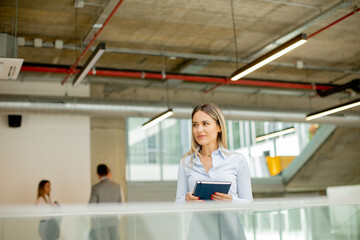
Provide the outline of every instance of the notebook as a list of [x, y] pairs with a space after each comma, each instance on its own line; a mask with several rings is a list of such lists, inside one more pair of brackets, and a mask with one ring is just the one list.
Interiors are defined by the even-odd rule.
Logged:
[[195, 186], [194, 188], [193, 195], [205, 200], [211, 199], [211, 195], [215, 193], [216, 192], [225, 193], [226, 195], [229, 191], [231, 184], [231, 182], [213, 181], [197, 181]]

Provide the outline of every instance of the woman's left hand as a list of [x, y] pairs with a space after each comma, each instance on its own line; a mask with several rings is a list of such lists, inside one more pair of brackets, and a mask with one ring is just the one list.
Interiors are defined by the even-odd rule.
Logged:
[[216, 192], [212, 195], [211, 199], [215, 201], [226, 201], [231, 202], [232, 200], [232, 195], [228, 194], [221, 193], [217, 192]]

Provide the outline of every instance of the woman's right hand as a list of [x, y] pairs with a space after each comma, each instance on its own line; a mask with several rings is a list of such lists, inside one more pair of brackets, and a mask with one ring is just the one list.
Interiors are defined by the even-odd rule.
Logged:
[[195, 201], [202, 202], [205, 200], [200, 200], [199, 197], [193, 195], [192, 192], [188, 192], [185, 197], [185, 200], [188, 201]]

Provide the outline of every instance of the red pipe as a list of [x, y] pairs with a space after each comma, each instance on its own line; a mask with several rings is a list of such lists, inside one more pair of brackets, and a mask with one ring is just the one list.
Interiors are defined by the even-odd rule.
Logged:
[[309, 39], [314, 36], [327, 29], [343, 20], [354, 14], [359, 11], [360, 11], [360, 8], [357, 9], [352, 12], [351, 12], [348, 14], [337, 20], [321, 29], [313, 33], [306, 38]]
[[64, 73], [64, 74], [68, 72], [68, 69], [64, 68], [49, 67], [37, 66], [24, 66], [24, 64], [21, 68], [21, 71], [32, 72], [37, 72], [54, 73]]
[[332, 88], [332, 87], [325, 85], [315, 85], [315, 86], [308, 84], [285, 82], [265, 81], [251, 80], [241, 79], [230, 83], [234, 84], [247, 85], [265, 87], [285, 88], [299, 89], [304, 90], [324, 90]]
[[99, 70], [97, 69], [95, 74], [94, 74], [92, 70], [89, 71], [88, 75], [95, 75], [103, 76], [120, 77], [125, 77], [138, 78], [142, 78], [142, 76], [141, 72], [124, 71], [106, 70]]
[[226, 82], [226, 78], [224, 77], [210, 77], [191, 75], [172, 74], [167, 74], [166, 77], [166, 79], [175, 79], [189, 81], [199, 82], [214, 83], [224, 83]]
[[[226, 77], [212, 77], [192, 75], [172, 74], [166, 74], [165, 78], [162, 73], [145, 72], [137, 71], [113, 70], [103, 70], [97, 69], [94, 73], [91, 69], [87, 75], [105, 76], [118, 77], [125, 77], [145, 79], [173, 79], [195, 82], [215, 83], [219, 85], [229, 84], [230, 85], [240, 85], [262, 87], [289, 88], [287, 89], [314, 90], [326, 90], [332, 88], [332, 86], [321, 84], [316, 85], [297, 83], [277, 81], [266, 81], [245, 79], [241, 79], [237, 81], [228, 81]], [[28, 66], [24, 65], [26, 66], [22, 66], [21, 71], [34, 72], [64, 73], [63, 74], [69, 73], [67, 68], [55, 67], [33, 66]], [[79, 71], [79, 68], [74, 70], [75, 73]]]
[[80, 60], [85, 54], [96, 39], [101, 32], [105, 26], [109, 21], [119, 7], [123, 1], [124, 0], [120, 0], [111, 13], [105, 21], [101, 28], [99, 30], [94, 36], [87, 46], [78, 58], [74, 65], [69, 69], [67, 74], [65, 78], [62, 82], [61, 84], [64, 85], [68, 78], [74, 73], [75, 69], [80, 61]]
[[[164, 79], [163, 73], [143, 72], [126, 71], [122, 70], [98, 70], [97, 68], [95, 75], [104, 76], [126, 77], [142, 78], [147, 79]], [[200, 82], [215, 83], [224, 82], [226, 78], [220, 77], [209, 77], [192, 75], [170, 74], [166, 74], [165, 79], [172, 79], [188, 81]], [[91, 69], [88, 74], [93, 75], [93, 73]]]

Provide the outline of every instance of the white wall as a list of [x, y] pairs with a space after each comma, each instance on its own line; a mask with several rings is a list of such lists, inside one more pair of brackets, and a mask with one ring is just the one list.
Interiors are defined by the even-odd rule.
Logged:
[[[35, 202], [37, 187], [40, 180], [47, 179], [52, 182], [52, 199], [62, 203], [84, 203], [88, 201], [91, 189], [90, 135], [90, 118], [86, 116], [52, 115], [38, 114], [23, 114], [21, 128], [12, 128], [8, 127], [7, 113], [0, 113], [0, 204], [16, 204], [20, 203], [31, 204]], [[60, 96], [67, 92], [66, 88], [59, 83], [27, 83], [4, 81], [0, 81], [0, 94], [56, 95]], [[71, 89], [72, 96], [89, 96], [89, 89], [86, 85], [75, 89]]]
[[38, 182], [42, 179], [49, 179], [52, 183], [52, 199], [60, 202], [66, 202], [71, 203], [87, 201], [89, 197], [90, 181], [90, 122], [88, 117], [61, 116], [51, 115], [22, 115], [22, 123], [20, 128], [8, 128], [7, 115], [0, 115], [0, 204], [9, 203], [33, 203], [35, 199], [37, 186]]

